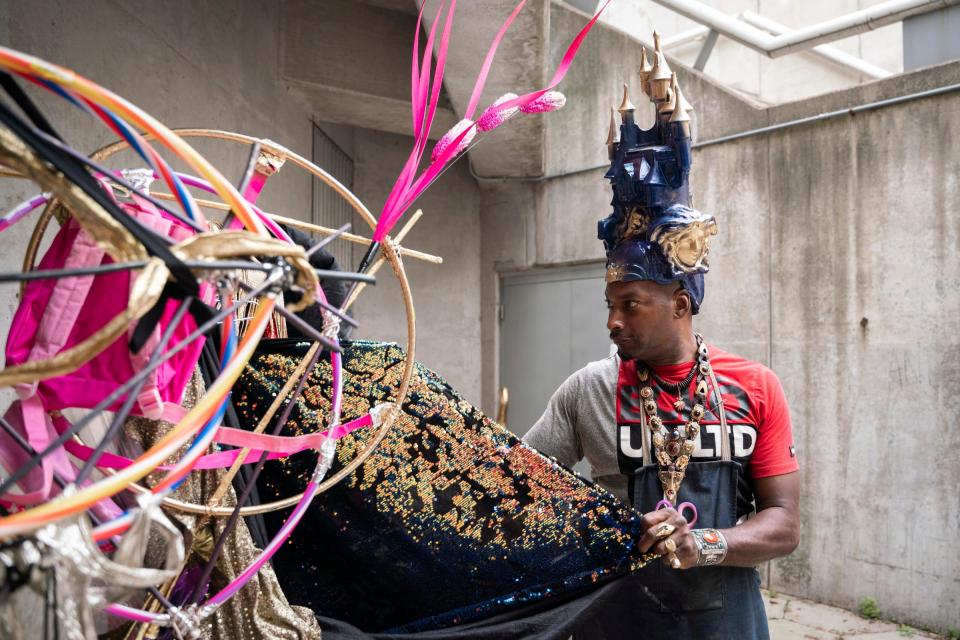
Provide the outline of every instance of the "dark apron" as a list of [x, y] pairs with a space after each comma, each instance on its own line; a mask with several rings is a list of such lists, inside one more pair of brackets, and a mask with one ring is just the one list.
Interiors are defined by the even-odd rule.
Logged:
[[[632, 584], [621, 590], [621, 596], [575, 634], [576, 640], [687, 640], [770, 640], [766, 615], [759, 588], [760, 578], [756, 568], [724, 567], [698, 567], [676, 571], [658, 560], [624, 579]], [[689, 463], [678, 496], [678, 502], [690, 502], [697, 506], [698, 516], [695, 527], [725, 529], [736, 525], [738, 463], [731, 460], [730, 441], [723, 409], [720, 403], [721, 433], [721, 460]], [[649, 428], [643, 423], [643, 466], [629, 477], [629, 497], [634, 508], [643, 513], [652, 510], [664, 495], [657, 475], [658, 467], [653, 461]], [[721, 398], [714, 378], [713, 389], [716, 397]]]

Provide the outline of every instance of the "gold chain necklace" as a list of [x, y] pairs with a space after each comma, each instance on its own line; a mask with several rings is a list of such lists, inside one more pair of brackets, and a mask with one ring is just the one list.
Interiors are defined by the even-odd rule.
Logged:
[[698, 380], [695, 392], [695, 402], [690, 413], [690, 419], [686, 422], [683, 437], [678, 425], [669, 430], [657, 414], [657, 404], [652, 387], [649, 383], [652, 371], [645, 365], [643, 369], [638, 370], [638, 379], [645, 384], [640, 391], [648, 426], [652, 432], [652, 440], [659, 469], [658, 476], [666, 499], [673, 503], [677, 503], [677, 495], [695, 446], [695, 442], [700, 430], [699, 422], [704, 414], [708, 389], [707, 379], [710, 373], [710, 367], [707, 347], [701, 336], [696, 333], [697, 347], [697, 361], [694, 375], [690, 380]]

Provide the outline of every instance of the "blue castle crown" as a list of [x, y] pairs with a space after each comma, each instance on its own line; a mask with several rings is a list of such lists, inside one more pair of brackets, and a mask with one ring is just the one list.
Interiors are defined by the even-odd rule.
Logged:
[[648, 64], [646, 50], [642, 49], [640, 74], [643, 92], [656, 107], [656, 121], [650, 129], [644, 131], [635, 122], [627, 84], [620, 107], [621, 123], [618, 128], [612, 110], [609, 135], [607, 142], [611, 165], [604, 177], [610, 181], [613, 192], [613, 213], [598, 223], [598, 237], [603, 241], [607, 256], [606, 282], [650, 280], [663, 284], [677, 281], [690, 292], [696, 314], [703, 296], [703, 274], [708, 271], [707, 255], [711, 236], [717, 233], [716, 221], [712, 215], [702, 213], [691, 207], [689, 176], [692, 160], [692, 145], [689, 114], [693, 109], [683, 96], [674, 73], [670, 69], [660, 49], [659, 36], [654, 33], [655, 47], [652, 66]]

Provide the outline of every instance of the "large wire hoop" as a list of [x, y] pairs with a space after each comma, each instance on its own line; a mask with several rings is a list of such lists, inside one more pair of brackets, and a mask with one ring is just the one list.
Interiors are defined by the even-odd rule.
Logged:
[[[406, 317], [407, 335], [403, 376], [393, 404], [394, 408], [388, 412], [374, 437], [365, 446], [348, 464], [317, 486], [316, 494], [324, 492], [352, 473], [370, 457], [395, 423], [408, 393], [414, 370], [416, 337], [415, 324], [415, 310], [412, 293], [401, 255], [394, 243], [386, 242], [382, 246], [383, 255], [390, 265], [400, 287]], [[359, 198], [322, 168], [292, 151], [272, 141], [227, 131], [202, 129], [173, 129], [174, 133], [182, 137], [195, 137], [230, 141], [251, 146], [259, 144], [262, 149], [284, 160], [288, 160], [315, 176], [341, 196], [373, 230], [376, 226], [376, 220]], [[182, 512], [217, 517], [228, 517], [234, 512], [234, 507], [212, 507], [184, 501], [168, 496], [163, 498], [163, 505]], [[298, 503], [303, 496], [302, 492], [296, 495], [272, 502], [241, 507], [239, 515], [248, 516], [267, 513], [290, 507]], [[96, 151], [91, 157], [100, 162], [130, 146], [124, 141], [118, 141]], [[149, 489], [134, 482], [128, 488], [137, 493], [146, 493]]]

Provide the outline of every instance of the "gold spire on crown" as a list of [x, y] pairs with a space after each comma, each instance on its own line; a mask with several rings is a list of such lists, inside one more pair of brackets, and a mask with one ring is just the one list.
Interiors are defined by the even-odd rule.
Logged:
[[670, 81], [672, 72], [660, 48], [660, 38], [658, 33], [654, 31], [655, 52], [654, 50], [653, 66], [650, 72], [649, 79], [651, 100], [657, 104], [670, 101], [671, 97], [670, 92]]
[[615, 109], [611, 105], [610, 114], [610, 118], [608, 136], [606, 142], [609, 157], [612, 159], [614, 155], [616, 145], [619, 143], [619, 129], [615, 119]]
[[650, 92], [648, 82], [652, 68], [649, 64], [646, 53], [646, 48], [642, 44], [641, 49], [641, 64], [639, 70], [639, 74], [641, 82], [641, 89], [648, 97]]
[[676, 73], [672, 71], [668, 93], [667, 91], [668, 99], [664, 102], [662, 102], [657, 105], [657, 111], [658, 117], [667, 120], [669, 120], [676, 107], [676, 93], [675, 89], [676, 85]]
[[681, 89], [680, 88], [678, 83], [674, 88], [680, 105], [686, 112], [694, 112], [695, 110], [693, 106], [686, 100]]
[[680, 92], [677, 80], [676, 73], [672, 73], [671, 86], [674, 98], [672, 108], [672, 114], [668, 122], [674, 123], [689, 122], [690, 118], [684, 105], [684, 101]]
[[620, 106], [618, 109], [622, 118], [626, 118], [629, 113], [631, 116], [635, 109], [635, 105], [631, 101], [629, 95], [629, 87], [627, 83], [624, 83], [623, 88], [623, 98]]

